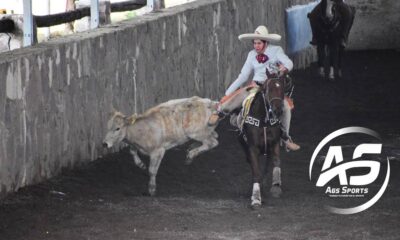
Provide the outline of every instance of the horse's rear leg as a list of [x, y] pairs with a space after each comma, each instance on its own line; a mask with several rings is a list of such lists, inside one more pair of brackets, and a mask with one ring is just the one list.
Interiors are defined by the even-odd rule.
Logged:
[[270, 191], [273, 197], [278, 198], [280, 197], [282, 192], [281, 187], [281, 174], [280, 161], [280, 157], [279, 144], [276, 143], [273, 148], [273, 157], [272, 155], [273, 163], [272, 183], [272, 186], [270, 190]]

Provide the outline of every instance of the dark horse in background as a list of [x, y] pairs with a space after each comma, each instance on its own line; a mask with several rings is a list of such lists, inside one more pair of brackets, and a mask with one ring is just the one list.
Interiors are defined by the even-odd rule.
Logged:
[[244, 120], [242, 132], [239, 136], [239, 140], [246, 154], [246, 157], [251, 166], [253, 179], [252, 180], [253, 186], [252, 190], [251, 205], [252, 208], [259, 208], [261, 205], [261, 188], [262, 174], [259, 158], [261, 154], [267, 155], [267, 151], [272, 156], [269, 158], [273, 160], [272, 186], [270, 190], [273, 197], [279, 197], [281, 193], [281, 179], [280, 156], [280, 143], [282, 132], [279, 121], [279, 118], [282, 113], [283, 108], [284, 90], [284, 78], [273, 78], [266, 81], [261, 88], [261, 90], [256, 94], [248, 112], [247, 116], [244, 116]]
[[329, 69], [328, 78], [331, 80], [342, 77], [342, 72], [341, 68], [344, 49], [346, 46], [349, 33], [354, 21], [355, 13], [355, 8], [347, 4], [342, 0], [322, 0], [308, 15], [312, 31], [313, 37], [312, 41], [310, 43], [317, 46], [319, 72], [320, 76], [325, 77], [325, 63], [326, 51], [329, 56]]

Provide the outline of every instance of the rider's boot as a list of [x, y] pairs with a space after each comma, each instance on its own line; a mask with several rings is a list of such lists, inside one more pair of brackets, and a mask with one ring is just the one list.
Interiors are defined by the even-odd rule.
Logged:
[[300, 149], [300, 146], [292, 141], [291, 137], [289, 136], [289, 132], [291, 115], [291, 111], [289, 102], [286, 100], [284, 100], [283, 114], [282, 115], [280, 119], [281, 123], [282, 137], [282, 139], [285, 144], [287, 150], [296, 151]]
[[287, 149], [292, 151], [296, 151], [300, 149], [300, 146], [292, 141], [293, 140], [289, 139], [285, 141], [285, 144]]

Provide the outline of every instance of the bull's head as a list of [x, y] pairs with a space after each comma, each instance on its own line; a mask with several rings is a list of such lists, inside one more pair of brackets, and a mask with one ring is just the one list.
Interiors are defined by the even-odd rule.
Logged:
[[119, 143], [124, 140], [127, 134], [127, 129], [129, 125], [133, 124], [134, 120], [136, 119], [136, 115], [130, 116], [132, 117], [127, 117], [123, 114], [119, 112], [114, 112], [108, 122], [107, 126], [108, 130], [106, 135], [103, 141], [103, 146], [106, 147], [110, 148], [114, 145]]

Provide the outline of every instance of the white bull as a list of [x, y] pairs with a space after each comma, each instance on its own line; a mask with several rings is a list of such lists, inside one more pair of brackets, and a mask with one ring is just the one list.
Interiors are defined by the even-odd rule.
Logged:
[[130, 147], [130, 152], [133, 156], [135, 164], [142, 169], [146, 169], [146, 167], [139, 157], [137, 151], [150, 156], [149, 171], [150, 179], [148, 189], [150, 195], [155, 195], [156, 189], [156, 175], [162, 159], [166, 150], [182, 144], [190, 140], [194, 140], [202, 143], [202, 145], [188, 151], [187, 156], [186, 163], [190, 164], [194, 157], [205, 151], [212, 149], [218, 145], [218, 135], [215, 131], [216, 125], [210, 125], [208, 122], [212, 112], [216, 110], [218, 102], [207, 99], [196, 97], [182, 99], [172, 100], [147, 110], [144, 114], [140, 115], [126, 116], [119, 112], [114, 112], [108, 123], [108, 131], [103, 143], [104, 147], [110, 147], [122, 141], [128, 143]]

